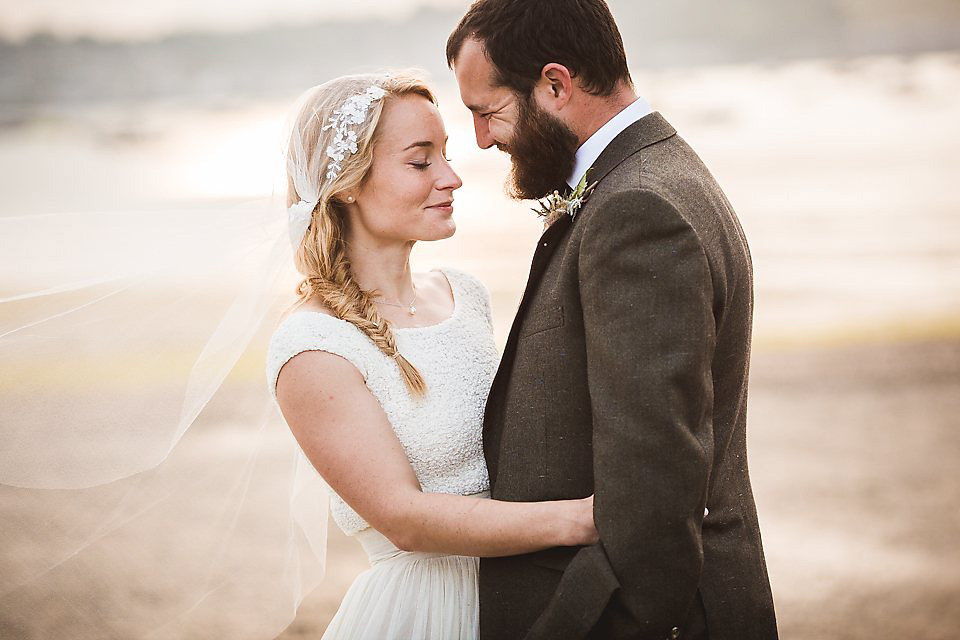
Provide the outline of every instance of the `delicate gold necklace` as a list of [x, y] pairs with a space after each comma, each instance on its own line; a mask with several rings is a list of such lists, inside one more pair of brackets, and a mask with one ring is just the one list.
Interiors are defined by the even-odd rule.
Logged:
[[414, 293], [413, 297], [409, 303], [405, 305], [398, 302], [392, 302], [381, 299], [374, 300], [375, 303], [391, 306], [394, 306], [407, 309], [408, 315], [413, 316], [415, 315], [417, 310], [415, 304], [417, 300], [418, 294], [415, 284], [412, 284]]

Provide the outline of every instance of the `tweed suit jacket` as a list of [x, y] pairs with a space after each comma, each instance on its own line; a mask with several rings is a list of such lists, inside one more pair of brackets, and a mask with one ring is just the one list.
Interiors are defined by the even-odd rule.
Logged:
[[704, 164], [659, 113], [652, 113], [625, 129], [601, 154], [588, 176], [598, 184], [574, 220], [566, 216], [546, 229], [535, 252], [527, 285], [489, 396], [484, 423], [484, 449], [495, 500], [530, 501], [581, 498], [595, 493], [594, 514], [601, 541], [591, 546], [558, 548], [507, 558], [480, 559], [480, 633], [483, 640], [586, 638], [770, 640], [778, 634], [747, 465], [745, 427], [753, 296], [752, 269], [747, 243], [734, 211]]

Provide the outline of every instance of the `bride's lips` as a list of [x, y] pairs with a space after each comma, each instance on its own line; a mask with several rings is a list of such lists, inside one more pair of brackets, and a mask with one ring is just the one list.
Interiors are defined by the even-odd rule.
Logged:
[[451, 200], [432, 205], [426, 208], [433, 208], [446, 213], [452, 213], [453, 209], [453, 201]]

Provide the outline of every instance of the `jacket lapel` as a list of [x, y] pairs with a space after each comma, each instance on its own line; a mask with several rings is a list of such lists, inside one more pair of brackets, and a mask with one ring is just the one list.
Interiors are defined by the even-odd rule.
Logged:
[[510, 330], [503, 354], [496, 374], [492, 383], [485, 408], [483, 431], [483, 442], [491, 488], [493, 488], [497, 472], [502, 420], [500, 418], [503, 393], [513, 365], [519, 332], [528, 308], [530, 299], [536, 289], [557, 246], [573, 224], [573, 220], [568, 216], [563, 216], [548, 227], [541, 237], [533, 257], [526, 287]]
[[526, 287], [520, 302], [516, 316], [512, 325], [498, 371], [492, 386], [491, 397], [493, 397], [493, 389], [497, 389], [497, 382], [505, 378], [506, 363], [511, 362], [515, 353], [518, 334], [527, 310], [531, 296], [536, 289], [551, 258], [557, 247], [574, 222], [570, 217], [566, 215], [556, 221], [547, 228], [541, 237], [533, 257]]
[[629, 157], [642, 149], [662, 141], [676, 135], [676, 131], [659, 112], [654, 112], [633, 123], [618, 135], [602, 152], [593, 166], [588, 176], [588, 184], [601, 181], [614, 169]]

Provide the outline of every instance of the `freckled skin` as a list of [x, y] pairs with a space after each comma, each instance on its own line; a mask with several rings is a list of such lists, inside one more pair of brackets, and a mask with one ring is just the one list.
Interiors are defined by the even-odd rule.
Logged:
[[[445, 156], [447, 136], [442, 119], [435, 105], [421, 95], [412, 95], [388, 100], [381, 117], [371, 170], [350, 208], [350, 240], [369, 246], [382, 246], [389, 243], [441, 240], [452, 236], [457, 229], [451, 211], [435, 208], [438, 204], [453, 201], [453, 192], [463, 184]], [[422, 146], [410, 148], [413, 143], [427, 143]]]

